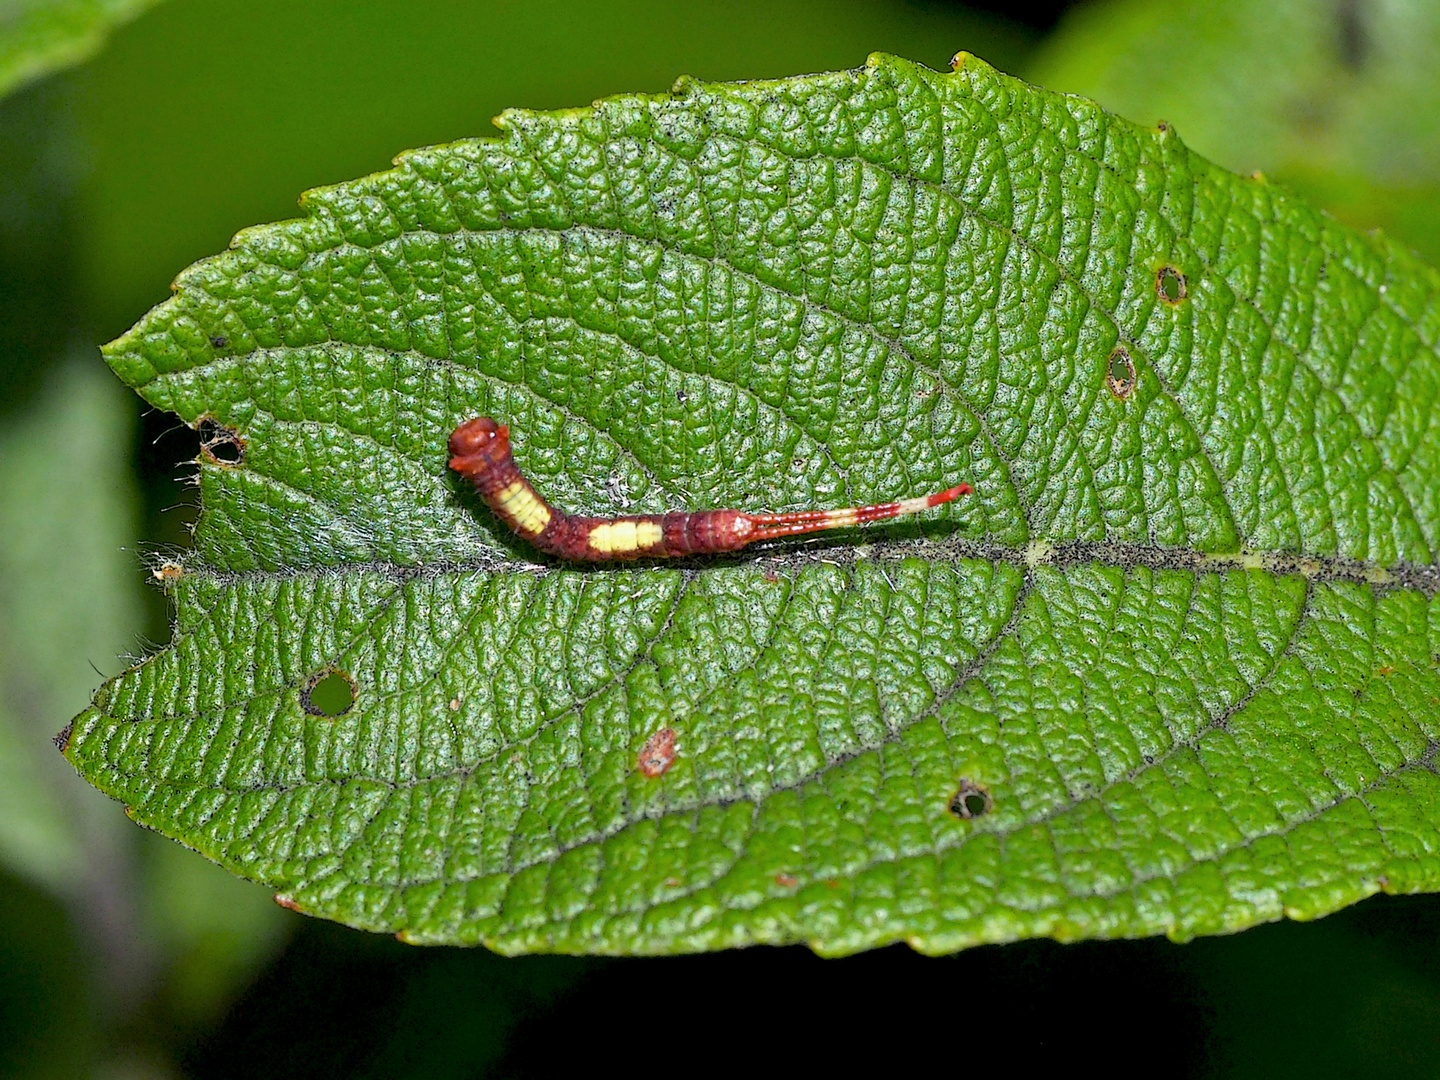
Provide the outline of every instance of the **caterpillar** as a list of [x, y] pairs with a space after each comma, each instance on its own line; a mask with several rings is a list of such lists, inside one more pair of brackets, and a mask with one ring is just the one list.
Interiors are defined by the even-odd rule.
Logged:
[[916, 513], [973, 492], [966, 482], [930, 495], [885, 504], [829, 510], [808, 510], [777, 514], [752, 514], [733, 509], [604, 518], [568, 514], [549, 504], [520, 472], [513, 459], [508, 426], [484, 416], [462, 423], [449, 438], [449, 468], [473, 482], [479, 495], [512, 531], [542, 551], [573, 562], [593, 562], [734, 552], [755, 542], [866, 523]]

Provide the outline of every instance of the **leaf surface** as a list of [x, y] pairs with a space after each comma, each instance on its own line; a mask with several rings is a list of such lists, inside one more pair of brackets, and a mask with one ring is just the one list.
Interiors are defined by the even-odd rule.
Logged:
[[[106, 350], [123, 380], [201, 430], [203, 507], [192, 562], [171, 572], [178, 615], [173, 646], [107, 684], [76, 722], [66, 756], [133, 815], [319, 915], [425, 942], [480, 942], [505, 951], [671, 952], [794, 940], [838, 954], [902, 939], [931, 953], [1028, 936], [1190, 935], [1323, 914], [1378, 890], [1419, 891], [1440, 885], [1435, 585], [1436, 275], [1385, 240], [1357, 234], [1275, 189], [1208, 165], [1167, 130], [1144, 131], [1084, 101], [1035, 90], [966, 56], [952, 75], [877, 55], [861, 70], [769, 83], [701, 85], [554, 114], [506, 113], [506, 136], [407, 153], [394, 171], [307, 195], [304, 219], [242, 232], [229, 252], [182, 274], [176, 295]], [[596, 514], [851, 504], [920, 494], [965, 479], [977, 494], [913, 521], [676, 566], [563, 567], [511, 536], [445, 467], [448, 432], [482, 413], [511, 423], [520, 465], [559, 507]], [[637, 768], [668, 729], [676, 757], [659, 777]], [[323, 682], [340, 683], [342, 704], [316, 707]]]

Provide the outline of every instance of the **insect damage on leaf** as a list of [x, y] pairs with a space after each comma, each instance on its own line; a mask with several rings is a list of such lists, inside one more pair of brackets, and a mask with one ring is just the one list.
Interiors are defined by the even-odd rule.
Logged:
[[951, 797], [948, 803], [949, 812], [960, 819], [969, 819], [979, 817], [989, 813], [993, 808], [993, 798], [987, 786], [971, 780], [962, 778], [958, 788]]
[[1164, 266], [1157, 271], [1156, 278], [1156, 291], [1158, 296], [1167, 303], [1172, 304], [1178, 303], [1187, 298], [1187, 281], [1184, 275], [1174, 267]]
[[201, 454], [208, 463], [221, 467], [234, 468], [244, 465], [246, 441], [235, 429], [221, 423], [213, 417], [205, 416], [200, 418], [196, 426], [201, 442]]
[[1107, 363], [1106, 386], [1115, 398], [1122, 401], [1127, 400], [1133, 395], [1136, 385], [1136, 370], [1128, 350], [1123, 346], [1117, 346], [1110, 355]]
[[356, 703], [358, 692], [354, 678], [347, 672], [332, 668], [328, 668], [313, 675], [306, 681], [301, 693], [301, 704], [305, 712], [313, 716], [333, 719], [346, 715]]

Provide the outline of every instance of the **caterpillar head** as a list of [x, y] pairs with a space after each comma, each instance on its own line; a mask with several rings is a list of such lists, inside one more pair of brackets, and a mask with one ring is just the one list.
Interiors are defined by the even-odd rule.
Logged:
[[450, 468], [467, 475], [502, 462], [511, 456], [508, 426], [497, 422], [489, 417], [478, 417], [470, 420], [459, 426], [450, 436], [448, 446], [451, 455]]

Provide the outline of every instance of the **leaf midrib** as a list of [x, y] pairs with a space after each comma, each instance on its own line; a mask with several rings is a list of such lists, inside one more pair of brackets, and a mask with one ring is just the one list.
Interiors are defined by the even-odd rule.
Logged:
[[[1175, 741], [1165, 752], [1077, 799], [1054, 804], [1004, 828], [990, 828], [978, 821], [968, 834], [952, 838], [932, 834], [934, 854], [962, 846], [978, 835], [995, 834], [1002, 845], [1007, 836], [1047, 824], [1081, 803], [1093, 801], [1103, 809], [1105, 794], [1164, 764], [1181, 753], [1195, 750], [1206, 736], [1224, 727], [1225, 721], [1243, 709], [1265, 687], [1293, 648], [1295, 638], [1309, 616], [1313, 582], [1298, 610], [1285, 647], [1276, 649], [1269, 669], [1230, 704], [1217, 712], [1206, 710], [1210, 717], [1188, 738]], [[926, 720], [967, 681], [975, 676], [999, 647], [1010, 640], [1032, 587], [1032, 566], [1015, 598], [1009, 617], [943, 691], [938, 691], [931, 703], [898, 729], [893, 729], [873, 745], [866, 745], [832, 759], [793, 782], [776, 783], [768, 790], [766, 798], [814, 783], [834, 769], [895, 742], [903, 731]], [[398, 791], [412, 789], [418, 785], [468, 777], [485, 761], [478, 761], [470, 765], [405, 781], [356, 776], [339, 779], [312, 780], [290, 785], [254, 785], [236, 789], [213, 783], [205, 785], [206, 790], [226, 791], [237, 795], [265, 791], [281, 794], [298, 789], [366, 783]], [[1251, 833], [1227, 818], [1235, 832], [1244, 838], [1243, 847], [1264, 836], [1283, 836], [1321, 816], [1326, 811], [1352, 798], [1363, 800], [1366, 795], [1399, 774], [1425, 765], [1425, 756], [1433, 757], [1440, 745], [1432, 740], [1421, 758], [1390, 770], [1382, 769], [1374, 781], [1353, 792], [1338, 792], [1330, 801], [1286, 821], [1281, 826]], [[554, 843], [552, 853], [527, 860], [509, 860], [491, 873], [514, 875], [530, 867], [557, 860], [571, 850], [593, 845], [603, 862], [605, 840], [644, 819], [630, 814], [627, 820], [611, 827], [594, 829], [585, 838], [568, 843]], [[667, 807], [667, 814], [686, 813], [748, 802], [757, 814], [763, 801], [741, 794], [729, 797], [697, 798], [681, 806]], [[534, 740], [546, 728], [582, 706], [577, 701], [523, 738], [511, 741], [484, 760], [492, 760]], [[1172, 875], [1161, 873], [1134, 876], [1129, 884], [1109, 892], [1075, 892], [1062, 879], [1057, 882], [1071, 898], [1096, 895], [1104, 897], [1121, 894], [1147, 882]], [[713, 886], [728, 870], [692, 887], [678, 889], [666, 897], [666, 901], [692, 896]], [[859, 867], [846, 867], [845, 876], [854, 877], [868, 868], [901, 860], [905, 853], [872, 859]], [[395, 888], [450, 881], [447, 876], [397, 880]], [[642, 661], [664, 632], [657, 632], [627, 668], [627, 672]], [[403, 595], [403, 589], [399, 588], [379, 606], [375, 618], [388, 609]], [[400, 584], [433, 574], [394, 574]], [[367, 816], [357, 831], [363, 832], [384, 807]], [[783, 605], [771, 621], [772, 629], [783, 624]], [[677, 591], [670, 607], [671, 613], [685, 590], [683, 585]], [[595, 692], [622, 679], [625, 672], [619, 672]], [[643, 911], [654, 905], [644, 902], [629, 910]], [[743, 852], [734, 854], [730, 869], [743, 857]], [[1185, 839], [1176, 837], [1177, 842], [1189, 852]], [[1193, 864], [1208, 861], [1190, 855]], [[467, 627], [458, 628], [456, 635], [458, 641]], [[306, 576], [333, 576], [333, 572]], [[262, 576], [266, 575], [227, 575], [231, 577]], [[696, 575], [688, 573], [686, 583]], [[128, 775], [116, 768], [116, 775]], [[765, 652], [762, 644], [756, 654]]]
[[[984, 561], [1009, 563], [1022, 569], [1023, 577], [1007, 619], [943, 687], [931, 686], [932, 700], [900, 725], [885, 724], [889, 733], [879, 741], [836, 756], [795, 782], [774, 785], [770, 793], [796, 788], [857, 757], [889, 744], [903, 731], [933, 716], [966, 682], [975, 677], [998, 648], [1011, 638], [1032, 588], [1036, 569], [1090, 564], [1125, 570], [1142, 569], [1200, 574], [1232, 572], [1241, 568], [1223, 564], [1204, 570], [1196, 563], [1214, 558], [1192, 551], [1174, 551], [1129, 545], [1128, 558], [1107, 562], [1082, 557], [1079, 550], [1057, 550], [1052, 559], [1036, 560], [1032, 549], [1007, 548], [1004, 558], [986, 557]], [[266, 791], [284, 792], [304, 787], [365, 781], [398, 789], [470, 775], [480, 766], [533, 741], [554, 724], [581, 711], [586, 703], [622, 682], [627, 674], [651, 657], [651, 649], [660, 641], [691, 584], [705, 572], [701, 568], [675, 567], [681, 575], [659, 627], [623, 670], [613, 672], [587, 694], [578, 694], [560, 710], [538, 722], [533, 731], [464, 766], [399, 781], [373, 776], [328, 780], [308, 780], [298, 784], [252, 785], [235, 788], [212, 782], [206, 788], [239, 794]], [[1106, 785], [1097, 795], [1163, 762], [1176, 753], [1196, 746], [1205, 734], [1223, 726], [1224, 720], [1242, 710], [1274, 675], [1306, 621], [1316, 582], [1356, 582], [1357, 565], [1351, 559], [1309, 559], [1311, 573], [1306, 574], [1306, 593], [1284, 647], [1275, 651], [1269, 669], [1224, 709], [1211, 714], [1191, 738], [1174, 742], [1165, 753]], [[842, 548], [837, 559], [818, 559], [810, 553], [772, 559], [763, 552], [727, 561], [731, 567], [764, 561], [783, 569], [795, 569], [818, 562], [853, 568], [864, 563], [896, 562], [928, 553], [930, 564], [956, 564], [978, 558], [957, 549], [979, 546], [962, 540], [949, 542], [907, 541]], [[471, 568], [446, 567], [400, 570], [387, 564], [371, 564], [368, 572], [391, 580], [395, 587], [354, 630], [349, 643], [328, 659], [334, 665], [365, 640], [366, 634], [406, 596], [406, 587], [415, 582], [462, 573], [485, 573]], [[217, 575], [203, 570], [186, 572], [234, 586], [248, 579], [272, 582], [279, 578], [336, 578], [360, 568], [308, 570], [276, 575], [256, 571]], [[728, 680], [754, 665], [773, 642], [773, 636], [785, 623], [784, 614], [796, 593], [795, 582], [769, 622], [768, 637], [755, 648], [755, 659], [726, 675]], [[226, 703], [223, 711], [229, 712], [263, 696], [299, 689], [303, 679], [278, 682]], [[1373, 582], [1363, 581], [1377, 598], [1395, 587], [1432, 597], [1440, 590], [1440, 572], [1422, 569], [1424, 590], [1401, 585], [1376, 588]], [[124, 723], [163, 723], [196, 717], [182, 714], [136, 715], [125, 717]], [[469, 621], [456, 629], [450, 648], [476, 629]], [[721, 689], [714, 687], [689, 705], [693, 713]], [[693, 806], [723, 805], [743, 799], [697, 799]], [[518, 573], [566, 572], [533, 565]], [[438, 670], [448, 652], [443, 649], [434, 662]], [[214, 616], [208, 609], [191, 627]], [[179, 635], [176, 643], [194, 631], [188, 628]], [[607, 573], [610, 569], [597, 567], [586, 572]], [[514, 622], [516, 630], [525, 622], [523, 615]], [[1163, 555], [1179, 556], [1167, 564]], [[947, 557], [933, 558], [938, 548]], [[116, 768], [116, 775], [132, 775]], [[993, 552], [997, 545], [982, 545]]]

